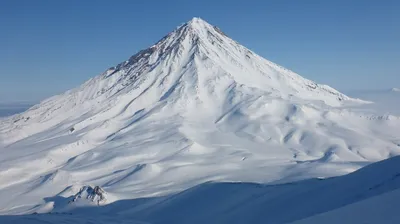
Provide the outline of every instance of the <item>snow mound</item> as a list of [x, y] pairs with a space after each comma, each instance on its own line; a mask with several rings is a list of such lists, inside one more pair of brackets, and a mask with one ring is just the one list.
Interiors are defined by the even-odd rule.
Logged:
[[82, 201], [86, 201], [83, 203], [94, 203], [98, 205], [105, 203], [107, 200], [107, 194], [101, 187], [97, 186], [93, 187], [89, 186], [85, 186], [80, 189], [80, 190], [73, 198], [69, 203], [77, 203], [82, 204]]

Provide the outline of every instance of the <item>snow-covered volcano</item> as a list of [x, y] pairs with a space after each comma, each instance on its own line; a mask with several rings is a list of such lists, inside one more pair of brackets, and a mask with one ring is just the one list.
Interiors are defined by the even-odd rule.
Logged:
[[[147, 49], [139, 52], [126, 61], [110, 69], [82, 85], [59, 96], [53, 97], [32, 108], [29, 112], [13, 118], [8, 127], [4, 128], [1, 143], [7, 145], [47, 129], [68, 119], [79, 117], [79, 120], [72, 124], [74, 130], [81, 129], [101, 120], [126, 120], [133, 116], [146, 113], [150, 111], [155, 112], [165, 108], [165, 112], [172, 114], [181, 114], [189, 117], [194, 113], [197, 120], [199, 109], [202, 109], [201, 114], [211, 115], [215, 121], [235, 105], [265, 97], [278, 100], [310, 100], [317, 104], [325, 104], [335, 106], [341, 105], [344, 100], [352, 100], [337, 91], [325, 85], [319, 85], [296, 74], [257, 55], [228, 37], [217, 28], [198, 18], [194, 18], [167, 35], [154, 45]], [[98, 115], [82, 122], [82, 115], [89, 113]], [[108, 128], [111, 135], [117, 131]], [[23, 134], [19, 131], [20, 127], [24, 128]], [[29, 128], [33, 123], [35, 128]]]
[[400, 154], [399, 117], [388, 115], [382, 116], [351, 109], [364, 101], [352, 99], [325, 85], [319, 85], [263, 58], [229, 38], [219, 29], [198, 18], [194, 18], [176, 29], [149, 48], [141, 51], [123, 63], [111, 68], [80, 86], [65, 93], [46, 100], [21, 114], [0, 120], [0, 199], [0, 213], [22, 213], [37, 211], [57, 210], [57, 198], [77, 194], [67, 189], [79, 189], [84, 185], [101, 186], [108, 194], [107, 203], [122, 199], [161, 195], [180, 191], [207, 181], [245, 181], [266, 183], [294, 181], [312, 177], [327, 177], [351, 172], [370, 162]]

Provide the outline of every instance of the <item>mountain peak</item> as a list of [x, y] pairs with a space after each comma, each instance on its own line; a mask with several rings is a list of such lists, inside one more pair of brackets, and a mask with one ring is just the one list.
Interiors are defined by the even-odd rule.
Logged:
[[198, 17], [195, 17], [193, 18], [182, 26], [179, 28], [187, 29], [195, 32], [191, 32], [197, 35], [202, 35], [211, 33], [215, 31], [219, 32], [221, 34], [226, 35], [221, 31], [217, 27], [212, 25], [206, 21]]
[[187, 26], [194, 28], [202, 29], [203, 28], [209, 28], [214, 27], [211, 24], [204, 20], [199, 17], [194, 17], [186, 23], [184, 24]]
[[199, 17], [194, 17], [186, 23], [190, 24], [203, 23], [209, 24], [207, 22]]

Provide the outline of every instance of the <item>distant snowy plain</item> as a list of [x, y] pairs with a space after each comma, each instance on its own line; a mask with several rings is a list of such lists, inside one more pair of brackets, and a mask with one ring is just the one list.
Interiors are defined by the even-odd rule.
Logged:
[[28, 103], [22, 103], [18, 102], [12, 103], [1, 103], [0, 101], [0, 118], [3, 117], [11, 116], [16, 114], [21, 113], [25, 111], [34, 104]]

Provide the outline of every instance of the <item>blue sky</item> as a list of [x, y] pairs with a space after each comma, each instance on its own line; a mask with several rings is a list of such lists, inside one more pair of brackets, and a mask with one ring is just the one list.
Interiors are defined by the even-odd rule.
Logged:
[[179, 25], [196, 16], [218, 26], [232, 38], [264, 57], [296, 72], [305, 77], [331, 86], [340, 90], [389, 88], [400, 85], [400, 1], [392, 0], [342, 0], [328, 1], [314, 0], [292, 1], [287, 0], [229, 1], [218, 0], [124, 1], [106, 1], [2, 0], [0, 4], [0, 25], [1, 29], [0, 42], [0, 101], [26, 100], [37, 101], [79, 85], [88, 79], [121, 62], [138, 51], [151, 45]]

